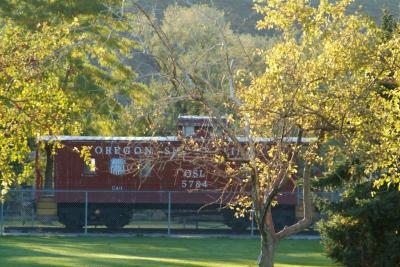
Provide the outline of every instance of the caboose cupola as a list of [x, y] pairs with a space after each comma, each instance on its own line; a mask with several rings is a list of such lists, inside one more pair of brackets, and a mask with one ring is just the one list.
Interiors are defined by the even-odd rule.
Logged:
[[[195, 136], [202, 137], [206, 137], [216, 133], [218, 129], [217, 125], [217, 119], [209, 116], [187, 115], [179, 115], [177, 124], [178, 130], [183, 136], [188, 137]], [[226, 125], [226, 119], [222, 116], [222, 122]]]

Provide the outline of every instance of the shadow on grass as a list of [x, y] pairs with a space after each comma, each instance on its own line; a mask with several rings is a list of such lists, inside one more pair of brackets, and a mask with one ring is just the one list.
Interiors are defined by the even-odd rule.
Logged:
[[[135, 237], [1, 237], [0, 242], [0, 266], [138, 266], [154, 266], [179, 267], [183, 266], [198, 267], [224, 266], [228, 267], [245, 266], [256, 266], [259, 244], [258, 240], [219, 238], [157, 238]], [[318, 241], [309, 241], [289, 240], [281, 242], [277, 254], [277, 266], [334, 266], [331, 261], [322, 255], [321, 248]]]

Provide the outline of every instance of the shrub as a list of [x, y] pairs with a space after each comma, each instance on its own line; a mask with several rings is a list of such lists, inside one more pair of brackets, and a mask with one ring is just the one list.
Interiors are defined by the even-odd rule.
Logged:
[[400, 192], [394, 187], [375, 189], [370, 181], [353, 187], [344, 192], [342, 200], [338, 203], [333, 203], [326, 201], [320, 201], [319, 206], [326, 217], [320, 224], [320, 229], [324, 248], [329, 257], [347, 266], [358, 267], [393, 267], [400, 266]]

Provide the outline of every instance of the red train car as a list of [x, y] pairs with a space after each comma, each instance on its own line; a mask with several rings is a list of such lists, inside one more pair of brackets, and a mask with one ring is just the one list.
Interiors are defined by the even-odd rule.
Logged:
[[[198, 209], [206, 204], [217, 203], [213, 205], [207, 205], [207, 209], [216, 209], [235, 195], [225, 192], [223, 196], [218, 190], [224, 186], [213, 177], [206, 165], [198, 164], [195, 158], [187, 159], [178, 156], [181, 142], [176, 136], [164, 137], [109, 137], [87, 136], [60, 136], [58, 137], [43, 137], [42, 141], [58, 140], [63, 146], [56, 153], [54, 162], [54, 189], [56, 190], [57, 214], [60, 222], [71, 228], [77, 228], [82, 227], [85, 221], [85, 203], [88, 203], [88, 224], [104, 224], [110, 228], [120, 228], [129, 223], [133, 210], [138, 209], [164, 209], [168, 203], [172, 203], [175, 209]], [[280, 198], [278, 207], [274, 211], [278, 220], [277, 224], [283, 226], [294, 221], [296, 197], [292, 194]], [[232, 212], [224, 211], [225, 222], [232, 227], [245, 229], [247, 220], [235, 221]], [[182, 124], [181, 131], [189, 135], [199, 131], [192, 124]], [[80, 153], [84, 148], [88, 149], [90, 156], [86, 163]], [[228, 152], [232, 157], [239, 153], [233, 146]], [[293, 189], [289, 186], [288, 191]]]

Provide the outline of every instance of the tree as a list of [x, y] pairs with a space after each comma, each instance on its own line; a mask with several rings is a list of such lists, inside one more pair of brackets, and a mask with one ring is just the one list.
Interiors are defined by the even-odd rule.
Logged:
[[60, 85], [69, 96], [74, 99], [80, 99], [75, 103], [80, 106], [79, 113], [75, 113], [75, 119], [81, 122], [83, 134], [100, 134], [104, 135], [123, 134], [133, 134], [138, 130], [131, 127], [127, 129], [124, 123], [126, 115], [132, 109], [140, 106], [147, 101], [147, 92], [146, 87], [136, 81], [137, 76], [131, 65], [132, 52], [138, 43], [127, 33], [131, 31], [129, 24], [133, 15], [125, 10], [125, 1], [121, 0], [49, 1], [45, 0], [33, 1], [11, 1], [5, 0], [0, 8], [1, 16], [10, 19], [16, 23], [34, 32], [37, 24], [47, 22], [54, 26], [66, 23], [78, 22], [79, 26], [73, 28], [70, 34], [71, 44], [63, 58], [59, 60], [58, 76]]
[[[398, 224], [399, 219], [396, 211], [400, 202], [400, 192], [392, 185], [376, 187], [370, 177], [365, 177], [363, 162], [353, 158], [351, 164], [347, 159], [325, 177], [315, 183], [318, 190], [342, 190], [342, 198], [337, 202], [319, 199], [317, 203], [325, 218], [320, 222], [319, 228], [323, 239], [324, 249], [331, 258], [347, 266], [396, 266], [400, 260], [395, 251], [399, 250], [400, 242]], [[382, 19], [383, 41], [387, 42], [392, 38], [396, 30], [397, 24], [394, 17], [386, 10]], [[388, 98], [393, 90], [398, 90], [393, 78], [393, 73], [389, 73], [389, 76], [382, 80], [378, 81], [378, 93], [382, 96]], [[376, 180], [375, 184], [381, 184], [378, 171], [373, 176]]]
[[399, 228], [399, 213], [395, 211], [400, 208], [400, 193], [394, 186], [384, 187], [376, 189], [371, 181], [355, 182], [356, 178], [351, 176], [348, 167], [344, 176], [339, 177], [336, 172], [330, 175], [330, 180], [332, 180], [338, 185], [333, 187], [339, 189], [337, 186], [342, 186], [347, 188], [342, 194], [342, 199], [338, 202], [322, 201], [318, 204], [326, 218], [318, 225], [323, 239], [322, 243], [325, 251], [329, 257], [347, 266], [398, 266], [400, 259], [397, 252], [400, 246], [400, 238], [398, 234]]
[[[230, 205], [254, 206], [256, 219], [261, 233], [261, 251], [258, 266], [272, 266], [275, 247], [280, 240], [308, 226], [312, 222], [311, 167], [326, 161], [328, 171], [332, 169], [335, 162], [347, 159], [359, 158], [365, 165], [364, 173], [367, 177], [377, 172], [383, 175], [382, 183], [398, 183], [399, 133], [399, 90], [392, 90], [383, 96], [378, 93], [382, 81], [393, 76], [393, 86], [398, 87], [399, 69], [394, 63], [399, 54], [398, 42], [383, 43], [381, 31], [371, 20], [359, 14], [347, 14], [346, 11], [352, 1], [348, 0], [335, 2], [323, 1], [315, 6], [306, 1], [257, 1], [256, 9], [265, 17], [258, 24], [259, 28], [272, 28], [281, 32], [282, 39], [264, 52], [266, 71], [256, 78], [244, 79], [231, 71], [227, 72], [227, 89], [229, 93], [225, 103], [231, 113], [226, 116], [234, 128], [226, 127], [223, 122], [221, 111], [205, 96], [214, 89], [209, 84], [206, 77], [194, 72], [183, 63], [168, 34], [147, 15], [147, 19], [165, 48], [165, 59], [159, 63], [165, 65], [163, 71], [174, 86], [190, 100], [201, 102], [214, 118], [227, 136], [225, 140], [215, 140], [215, 158], [226, 165], [223, 180], [227, 187], [237, 187], [238, 196]], [[303, 187], [304, 216], [302, 220], [275, 233], [271, 211], [271, 206], [281, 191], [297, 172], [299, 158], [304, 162], [304, 170], [298, 174], [297, 183]], [[218, 143], [221, 147], [235, 145], [240, 152], [240, 158], [229, 159], [222, 149], [218, 149]], [[260, 144], [259, 136], [267, 136], [272, 144], [267, 151]], [[246, 141], [245, 145], [237, 138], [242, 133]], [[306, 146], [303, 137], [310, 137]]]
[[[139, 41], [144, 52], [148, 56], [147, 60], [157, 66], [153, 68], [154, 79], [149, 87], [154, 93], [152, 98], [154, 105], [149, 106], [149, 110], [157, 110], [158, 116], [151, 116], [153, 129], [160, 133], [160, 128], [164, 128], [163, 134], [175, 132], [174, 122], [179, 114], [203, 114], [208, 112], [201, 103], [192, 100], [190, 96], [191, 92], [185, 91], [173, 81], [175, 75], [184, 80], [186, 74], [198, 76], [201, 80], [206, 81], [204, 95], [215, 106], [219, 106], [221, 111], [226, 109], [223, 104], [229, 93], [229, 80], [230, 72], [241, 72], [246, 73], [250, 72], [254, 75], [261, 72], [264, 66], [262, 59], [258, 54], [252, 53], [257, 50], [268, 46], [273, 42], [273, 38], [256, 37], [246, 34], [236, 34], [226, 20], [225, 13], [211, 6], [201, 5], [192, 5], [188, 7], [175, 5], [170, 5], [165, 11], [159, 27], [168, 39], [168, 41], [184, 70], [178, 69], [169, 69], [171, 65], [168, 48], [152, 29], [147, 19], [142, 15], [138, 14], [137, 19], [133, 22], [134, 34]], [[154, 17], [147, 15], [150, 20], [155, 21]], [[146, 112], [147, 116], [153, 112]]]
[[397, 22], [393, 15], [391, 14], [389, 10], [385, 9], [382, 18], [382, 25], [381, 27], [383, 31], [384, 37], [385, 38], [388, 40], [390, 40], [393, 36], [393, 35], [396, 30], [397, 26]]
[[[36, 31], [33, 33], [9, 21], [1, 27], [0, 38], [0, 147], [0, 175], [2, 195], [6, 193], [10, 185], [17, 180], [20, 184], [31, 177], [33, 164], [29, 158], [31, 150], [28, 138], [43, 135], [53, 135], [62, 134], [67, 131], [73, 133], [78, 131], [79, 127], [72, 119], [71, 114], [80, 111], [59, 85], [60, 79], [57, 74], [58, 62], [66, 52], [65, 48], [71, 45], [70, 32], [77, 24], [65, 24], [60, 27], [51, 27], [46, 24], [38, 25]], [[15, 166], [21, 166], [20, 171], [16, 170]]]
[[[243, 97], [251, 128], [256, 135], [263, 135], [285, 137], [293, 128], [297, 128], [302, 135], [316, 137], [315, 142], [304, 151], [299, 151], [299, 156], [305, 160], [305, 169], [303, 175], [303, 188], [305, 200], [309, 184], [306, 170], [321, 161], [326, 162], [329, 171], [336, 161], [356, 158], [365, 163], [365, 176], [385, 170], [385, 178], [398, 183], [398, 174], [391, 169], [399, 163], [391, 157], [398, 157], [398, 127], [394, 121], [398, 116], [398, 91], [392, 91], [390, 100], [377, 94], [380, 83], [395, 68], [385, 63], [399, 53], [390, 48], [383, 48], [385, 45], [380, 37], [380, 30], [368, 19], [358, 14], [345, 14], [351, 1], [339, 1], [333, 4], [328, 1], [321, 1], [318, 7], [313, 7], [306, 1], [270, 1], [255, 7], [265, 16], [258, 26], [262, 28], [273, 28], [282, 31], [283, 41], [266, 53], [267, 71], [253, 82], [250, 87], [243, 91]], [[276, 234], [268, 227], [259, 226], [261, 230], [266, 229], [274, 242], [308, 224], [311, 214], [307, 214], [307, 203], [305, 203], [304, 220]], [[264, 259], [265, 266], [272, 266], [270, 253], [266, 252]], [[274, 189], [273, 187], [266, 190], [262, 200], [268, 199]], [[322, 144], [327, 148], [327, 153], [323, 153]], [[281, 181], [282, 177], [276, 176], [273, 180]], [[381, 52], [391, 50], [389, 54]], [[272, 242], [267, 240], [265, 246]]]
[[[68, 119], [80, 125], [80, 134], [125, 135], [137, 133], [143, 129], [146, 122], [128, 127], [125, 123], [126, 117], [130, 115], [132, 109], [136, 109], [148, 101], [146, 86], [136, 81], [137, 76], [130, 63], [132, 52], [137, 43], [128, 33], [130, 29], [128, 18], [132, 18], [131, 14], [125, 11], [124, 1], [115, 0], [105, 1], [53, 1], [41, 0], [39, 1], [4, 1], [0, 8], [1, 16], [9, 19], [3, 23], [12, 23], [28, 33], [35, 34], [38, 30], [37, 26], [45, 23], [51, 25], [55, 29], [69, 23], [74, 23], [68, 35], [69, 41], [56, 61], [57, 67], [53, 66], [50, 72], [57, 77], [58, 87], [62, 89], [69, 102], [75, 105], [74, 111], [68, 113]], [[53, 145], [49, 143], [39, 145], [44, 148], [47, 160], [46, 164], [44, 184], [46, 189], [51, 189], [53, 182], [53, 155], [55, 151]], [[71, 131], [66, 127], [58, 134], [77, 134], [77, 131]], [[26, 138], [33, 139], [38, 136], [27, 136]]]

